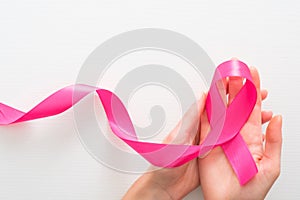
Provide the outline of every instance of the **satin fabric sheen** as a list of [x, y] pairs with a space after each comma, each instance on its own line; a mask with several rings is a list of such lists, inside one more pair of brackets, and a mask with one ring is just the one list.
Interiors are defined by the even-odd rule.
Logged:
[[[246, 64], [238, 60], [230, 60], [221, 64], [216, 68], [208, 94], [206, 102], [206, 109], [210, 125], [210, 131], [207, 137], [200, 145], [165, 144], [139, 141], [135, 132], [133, 124], [125, 107], [119, 98], [111, 91], [87, 85], [81, 84], [71, 85], [60, 90], [48, 97], [28, 112], [23, 112], [4, 104], [0, 103], [0, 125], [6, 125], [42, 118], [59, 114], [70, 108], [84, 97], [93, 92], [97, 93], [103, 105], [110, 126], [114, 134], [126, 143], [153, 165], [161, 167], [170, 168], [180, 166], [191, 160], [208, 154], [211, 149], [220, 145], [237, 176], [241, 185], [245, 184], [254, 177], [257, 172], [257, 168], [252, 156], [245, 142], [240, 134], [240, 130], [248, 119], [255, 105], [257, 97], [257, 93], [249, 69]], [[222, 97], [222, 90], [220, 90], [220, 83], [224, 77], [241, 77], [245, 79], [245, 83], [230, 105], [227, 104]]]

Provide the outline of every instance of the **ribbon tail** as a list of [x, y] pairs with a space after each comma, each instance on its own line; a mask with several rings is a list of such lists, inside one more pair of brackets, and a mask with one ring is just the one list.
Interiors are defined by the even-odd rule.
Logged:
[[234, 171], [237, 176], [239, 181], [241, 185], [244, 185], [254, 177], [258, 171], [256, 164], [247, 146], [247, 145], [240, 134], [239, 132], [233, 139], [221, 145], [222, 148]]
[[80, 84], [75, 85], [71, 85], [59, 90], [48, 97], [41, 102], [29, 111], [27, 112], [23, 112], [2, 103], [0, 103], [0, 125], [7, 125], [15, 123], [27, 121], [52, 116], [59, 114], [69, 109], [83, 98], [97, 89], [96, 87]]
[[13, 123], [11, 122], [15, 121], [24, 115], [25, 115], [25, 113], [21, 111], [11, 107], [2, 103], [0, 103], [0, 125], [3, 125]]

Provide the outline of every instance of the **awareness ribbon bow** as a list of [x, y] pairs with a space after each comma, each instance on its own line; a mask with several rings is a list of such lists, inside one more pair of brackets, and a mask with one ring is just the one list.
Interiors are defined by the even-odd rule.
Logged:
[[[257, 172], [257, 168], [252, 156], [247, 146], [239, 132], [249, 117], [254, 107], [257, 97], [256, 89], [249, 70], [246, 64], [238, 60], [229, 60], [219, 65], [216, 69], [208, 94], [206, 102], [206, 109], [211, 129], [203, 144], [195, 145], [162, 144], [149, 142], [139, 141], [128, 113], [121, 101], [113, 92], [92, 86], [80, 84], [69, 86], [57, 91], [26, 113], [13, 108], [4, 104], [0, 103], [0, 125], [6, 125], [42, 118], [59, 114], [65, 111], [89, 94], [96, 91], [103, 105], [110, 126], [114, 134], [126, 143], [153, 165], [160, 167], [166, 167], [170, 168], [179, 166], [197, 157], [206, 153], [211, 149], [220, 145], [237, 176], [241, 185], [246, 184]], [[228, 107], [223, 101], [218, 88], [218, 83], [224, 78], [232, 76], [246, 78], [245, 83], [230, 105]]]

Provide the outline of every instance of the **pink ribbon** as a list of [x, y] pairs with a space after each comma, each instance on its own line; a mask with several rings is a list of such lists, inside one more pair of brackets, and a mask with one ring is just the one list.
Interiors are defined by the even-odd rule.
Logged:
[[[257, 96], [256, 89], [249, 70], [246, 64], [237, 60], [230, 60], [219, 65], [216, 70], [209, 90], [206, 105], [206, 109], [211, 129], [204, 142], [199, 145], [191, 145], [163, 144], [139, 141], [128, 113], [125, 107], [117, 96], [110, 91], [87, 85], [79, 84], [66, 87], [56, 92], [50, 96], [26, 113], [0, 103], [0, 125], [7, 125], [46, 117], [56, 115], [65, 111], [74, 105], [88, 94], [96, 91], [102, 103], [108, 119], [109, 124], [114, 134], [130, 146], [153, 165], [161, 167], [166, 167], [170, 168], [179, 166], [199, 156], [207, 154], [209, 150], [217, 146], [221, 146], [239, 180], [241, 185], [246, 184], [257, 172], [257, 167], [249, 150], [240, 133], [240, 131], [250, 115], [255, 105]], [[218, 84], [226, 77], [232, 77], [232, 76], [245, 78], [246, 81], [242, 88], [229, 106], [224, 103]]]

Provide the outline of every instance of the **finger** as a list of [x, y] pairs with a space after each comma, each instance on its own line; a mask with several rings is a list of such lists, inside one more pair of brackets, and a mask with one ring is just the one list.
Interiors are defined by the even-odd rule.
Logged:
[[198, 102], [199, 107], [198, 112], [198, 116], [197, 114], [198, 120], [197, 119], [198, 123], [196, 136], [193, 142], [193, 144], [199, 144], [200, 140], [201, 132], [201, 125], [202, 127], [201, 121], [201, 117], [205, 111], [205, 107], [206, 103], [207, 93], [203, 93], [201, 97]]
[[263, 124], [271, 120], [273, 115], [273, 112], [271, 111], [262, 111], [261, 114], [262, 122], [261, 123]]
[[228, 86], [228, 104], [230, 104], [238, 93], [243, 85], [243, 78], [239, 77], [229, 77]]
[[227, 104], [227, 96], [226, 96], [228, 93], [228, 81], [227, 77], [225, 78], [224, 78], [221, 80], [216, 82], [216, 85], [218, 89], [220, 96], [222, 99], [225, 105]]
[[261, 100], [260, 83], [260, 79], [259, 74], [256, 68], [252, 67], [250, 67], [250, 70], [253, 81], [254, 84], [257, 92], [257, 100], [252, 112], [248, 120], [248, 122], [254, 125], [261, 125], [262, 121], [261, 117]]
[[268, 91], [266, 89], [262, 89], [261, 92], [261, 99], [264, 100], [266, 99], [268, 95]]
[[266, 139], [265, 150], [264, 155], [268, 158], [270, 158], [273, 162], [274, 160], [274, 164], [280, 165], [281, 150], [282, 144], [282, 118], [280, 115], [272, 118], [266, 130]]
[[256, 88], [257, 94], [257, 98], [256, 105], [260, 107], [261, 105], [261, 100], [262, 98], [260, 88], [260, 79], [259, 74], [256, 68], [254, 67], [250, 67], [250, 71], [254, 84]]
[[199, 144], [201, 144], [207, 136], [209, 132], [210, 128], [210, 126], [207, 115], [206, 111], [204, 111], [201, 116], [200, 120], [201, 124], [201, 127], [200, 131], [201, 131]]

